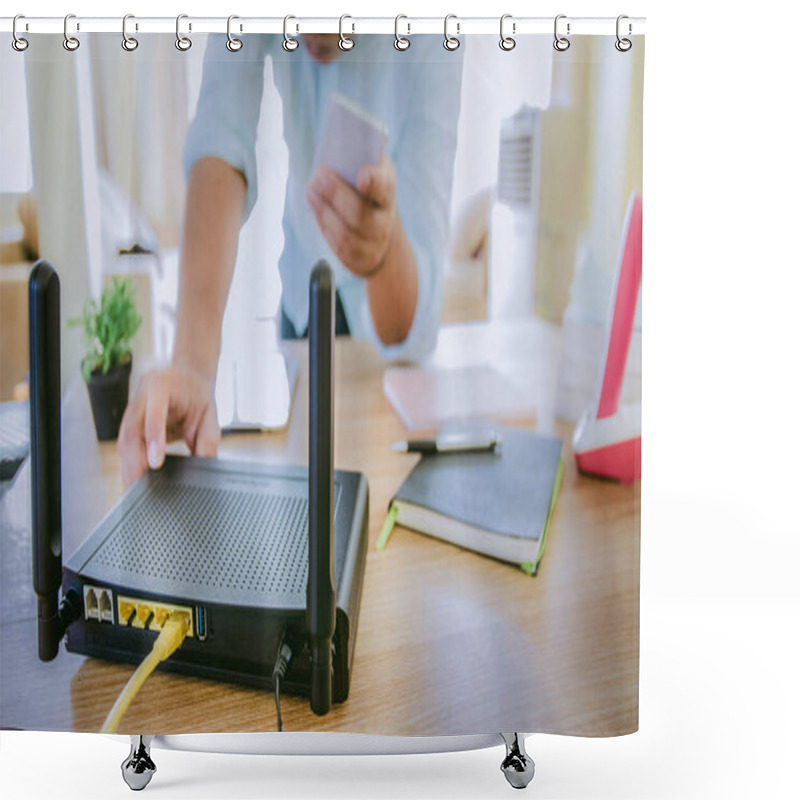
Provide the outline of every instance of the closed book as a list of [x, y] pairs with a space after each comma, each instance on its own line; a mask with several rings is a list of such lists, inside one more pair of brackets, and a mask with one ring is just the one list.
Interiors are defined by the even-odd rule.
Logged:
[[561, 439], [542, 435], [520, 428], [496, 426], [502, 442], [493, 452], [424, 454], [392, 500], [390, 510], [398, 524], [500, 560], [520, 565], [528, 574], [535, 574], [543, 555], [549, 523], [560, 484], [563, 468]]

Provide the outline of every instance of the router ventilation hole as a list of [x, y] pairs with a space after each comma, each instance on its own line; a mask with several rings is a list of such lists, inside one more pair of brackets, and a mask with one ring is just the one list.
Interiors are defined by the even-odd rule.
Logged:
[[262, 594], [305, 595], [308, 571], [307, 552], [308, 498], [262, 492], [197, 486], [173, 481], [154, 481], [152, 487], [119, 523], [96, 554], [94, 563], [116, 572], [191, 586], [201, 586]]

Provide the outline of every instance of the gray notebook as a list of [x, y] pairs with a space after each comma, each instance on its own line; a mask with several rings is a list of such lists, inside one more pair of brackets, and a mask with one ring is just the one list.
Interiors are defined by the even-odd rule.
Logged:
[[535, 574], [543, 554], [548, 525], [560, 484], [563, 465], [561, 457], [562, 441], [558, 438], [543, 436], [521, 428], [496, 426], [502, 444], [493, 452], [424, 455], [394, 497], [391, 504], [396, 523], [501, 560], [521, 565], [526, 572]]

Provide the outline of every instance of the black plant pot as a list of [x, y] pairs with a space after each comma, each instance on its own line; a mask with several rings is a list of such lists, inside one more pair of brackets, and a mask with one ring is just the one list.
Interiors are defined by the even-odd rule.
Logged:
[[122, 418], [128, 402], [129, 387], [132, 364], [132, 360], [112, 368], [104, 375], [99, 368], [93, 372], [87, 385], [94, 419], [98, 441], [104, 441], [117, 439]]

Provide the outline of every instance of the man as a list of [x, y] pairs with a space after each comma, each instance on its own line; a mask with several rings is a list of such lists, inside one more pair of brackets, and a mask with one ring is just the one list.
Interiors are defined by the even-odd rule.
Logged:
[[[182, 248], [175, 344], [170, 367], [143, 376], [123, 419], [118, 444], [125, 484], [133, 483], [146, 469], [162, 466], [167, 440], [183, 438], [194, 455], [215, 456], [220, 435], [214, 400], [222, 322], [236, 256], [239, 230], [257, 200], [255, 140], [261, 104], [266, 55], [272, 58], [275, 83], [283, 101], [283, 132], [290, 157], [283, 224], [285, 243], [281, 260], [283, 331], [304, 336], [308, 322], [307, 292], [311, 268], [320, 257], [327, 258], [336, 272], [340, 330], [371, 341], [385, 359], [419, 360], [434, 346], [441, 308], [444, 258], [460, 98], [461, 54], [444, 51], [439, 37], [418, 37], [407, 52], [396, 51], [389, 36], [362, 36], [350, 52], [340, 51], [338, 35], [308, 34], [296, 52], [284, 52], [279, 36], [248, 37], [239, 53], [230, 53], [213, 39], [208, 46], [197, 113], [186, 140], [185, 159], [189, 177]], [[355, 188], [329, 168], [312, 169], [322, 122], [333, 92], [344, 95], [385, 124], [389, 136], [381, 162], [362, 167]]]

